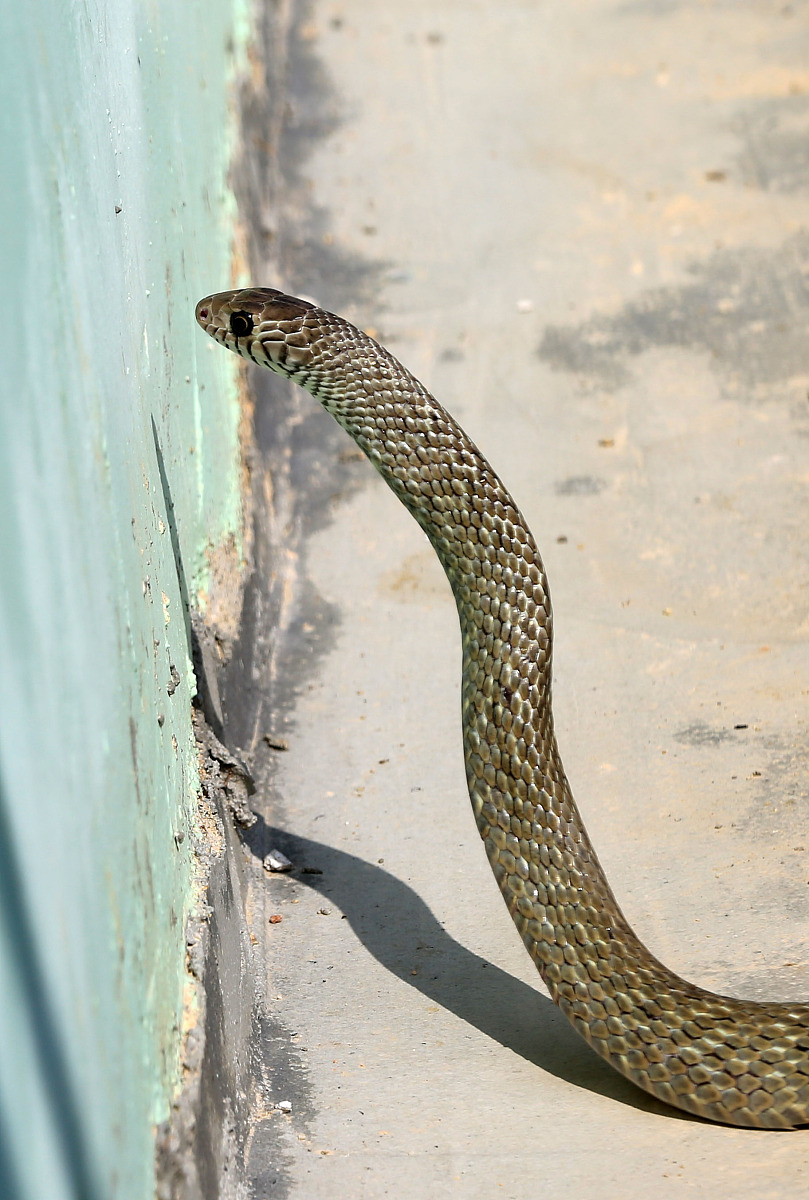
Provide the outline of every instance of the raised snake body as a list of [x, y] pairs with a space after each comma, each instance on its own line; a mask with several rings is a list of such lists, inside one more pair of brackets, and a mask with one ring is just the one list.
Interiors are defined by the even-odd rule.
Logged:
[[447, 574], [457, 604], [463, 643], [462, 722], [468, 789], [480, 833], [508, 909], [555, 1002], [590, 1045], [626, 1078], [670, 1105], [713, 1120], [741, 1126], [788, 1128], [809, 1122], [809, 1004], [758, 1004], [712, 994], [674, 975], [645, 948], [622, 915], [589, 840], [565, 775], [555, 739], [551, 701], [552, 619], [546, 576], [535, 542], [507, 489], [465, 433], [422, 385], [387, 350], [340, 317], [273, 289], [251, 289], [210, 295], [197, 304], [196, 320], [211, 337], [251, 361], [288, 377], [312, 393], [352, 437], [427, 534]]

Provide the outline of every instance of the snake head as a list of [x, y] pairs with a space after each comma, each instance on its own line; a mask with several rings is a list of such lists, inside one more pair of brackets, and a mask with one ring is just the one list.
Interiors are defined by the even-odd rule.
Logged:
[[218, 342], [249, 360], [291, 377], [310, 362], [312, 334], [307, 325], [307, 316], [317, 307], [312, 303], [270, 288], [253, 288], [217, 293], [203, 298], [196, 306], [195, 317], [202, 329]]

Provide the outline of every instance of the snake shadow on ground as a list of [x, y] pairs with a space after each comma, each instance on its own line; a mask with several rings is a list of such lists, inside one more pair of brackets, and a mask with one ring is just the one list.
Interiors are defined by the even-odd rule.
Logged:
[[[566, 1082], [629, 1106], [680, 1121], [702, 1121], [670, 1107], [641, 1092], [601, 1060], [576, 1033], [549, 998], [465, 947], [450, 936], [415, 891], [380, 867], [332, 846], [270, 826], [257, 813], [258, 821], [252, 828], [240, 831], [244, 844], [260, 862], [272, 847], [281, 849], [294, 863], [294, 882], [316, 891], [342, 912], [365, 947], [387, 970], [507, 1049]], [[306, 874], [303, 870], [320, 870], [322, 874]]]

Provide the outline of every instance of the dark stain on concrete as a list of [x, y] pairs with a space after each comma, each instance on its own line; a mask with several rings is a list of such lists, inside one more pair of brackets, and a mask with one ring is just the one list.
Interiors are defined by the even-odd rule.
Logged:
[[288, 1146], [289, 1137], [311, 1136], [311, 1122], [315, 1109], [315, 1093], [303, 1055], [293, 1041], [294, 1031], [278, 1017], [264, 1014], [254, 1028], [253, 1044], [257, 1075], [263, 1080], [263, 1092], [275, 1104], [286, 1099], [293, 1108], [289, 1117], [275, 1108], [255, 1123], [250, 1148], [250, 1193], [257, 1198], [288, 1196], [292, 1187], [293, 1156]]
[[295, 5], [290, 19], [286, 6], [270, 4], [256, 8], [256, 70], [245, 79], [239, 98], [242, 128], [242, 151], [234, 165], [233, 184], [248, 241], [248, 256], [257, 284], [281, 274], [287, 288], [315, 299], [325, 308], [339, 310], [350, 303], [372, 304], [391, 263], [345, 251], [332, 237], [330, 210], [314, 201], [306, 167], [312, 154], [342, 123], [340, 98], [306, 31], [312, 27], [314, 10], [311, 0]]
[[742, 148], [736, 160], [738, 175], [744, 185], [770, 192], [784, 194], [795, 194], [809, 189], [809, 97], [802, 95], [792, 95], [757, 102], [753, 108], [740, 114], [732, 123], [732, 127], [740, 136]]
[[[339, 612], [318, 593], [307, 572], [307, 544], [312, 535], [332, 522], [337, 508], [374, 477], [367, 463], [346, 451], [346, 435], [309, 395], [268, 371], [250, 370], [248, 387], [254, 410], [252, 444], [248, 452], [250, 518], [253, 524], [252, 570], [245, 589], [240, 628], [219, 678], [225, 745], [246, 755], [257, 784], [256, 807], [281, 817], [285, 800], [275, 782], [277, 755], [263, 737], [284, 738], [294, 723], [296, 701], [315, 676], [320, 661], [334, 642]], [[306, 170], [311, 155], [342, 122], [340, 101], [307, 30], [312, 28], [313, 4], [265, 5], [258, 10], [255, 67], [241, 92], [242, 152], [234, 166], [233, 183], [246, 236], [251, 273], [256, 284], [272, 284], [312, 298], [328, 309], [377, 315], [379, 291], [391, 264], [344, 250], [333, 238], [329, 211], [314, 201]], [[315, 1101], [301, 1057], [282, 1021], [260, 998], [253, 1012], [251, 1080], [263, 1096], [292, 1101], [295, 1129], [315, 1111]], [[286, 1197], [291, 1189], [290, 1119], [266, 1106], [251, 1113], [247, 1138], [241, 1122], [235, 1136], [246, 1151], [243, 1180], [251, 1195]], [[242, 834], [252, 847], [266, 827], [262, 821]], [[216, 1011], [240, 1010], [231, 994]], [[259, 928], [254, 954], [262, 955]], [[272, 847], [261, 842], [261, 857]]]
[[760, 385], [777, 385], [808, 373], [809, 349], [806, 330], [809, 323], [809, 234], [800, 231], [775, 248], [718, 249], [704, 261], [692, 263], [687, 270], [692, 280], [679, 285], [651, 289], [612, 314], [597, 314], [576, 326], [548, 325], [538, 348], [539, 358], [557, 370], [576, 373], [611, 391], [632, 380], [632, 359], [654, 348], [680, 347], [707, 354], [721, 381], [723, 390], [741, 399], [750, 398]]
[[605, 481], [599, 478], [585, 475], [586, 476], [571, 476], [558, 481], [554, 485], [554, 489], [557, 494], [569, 496], [581, 496], [596, 495], [603, 491], [606, 485]]
[[715, 746], [739, 736], [734, 731], [723, 728], [714, 728], [703, 722], [696, 722], [672, 734], [675, 740], [681, 744], [697, 747]]
[[[254, 531], [253, 570], [246, 589], [241, 629], [221, 684], [228, 744], [256, 754], [256, 777], [266, 796], [273, 793], [274, 756], [261, 739], [265, 732], [283, 737], [289, 728], [297, 701], [334, 639], [339, 612], [319, 595], [306, 574], [307, 539], [332, 522], [337, 507], [374, 478], [363, 456], [346, 455], [346, 435], [312, 397], [267, 370], [251, 370], [249, 388], [255, 401], [253, 454], [250, 465]], [[314, 7], [308, 2], [295, 6], [288, 29], [283, 26], [281, 10], [269, 5], [257, 15], [257, 62], [265, 71], [260, 79], [254, 71], [241, 92], [243, 151], [234, 168], [234, 186], [249, 239], [251, 273], [257, 282], [277, 281], [335, 311], [358, 309], [377, 317], [380, 290], [390, 263], [346, 251], [331, 239], [330, 211], [314, 202], [305, 170], [312, 153], [342, 124], [341, 101], [310, 37]], [[282, 556], [294, 569], [278, 569]], [[291, 587], [296, 595], [287, 609]]]

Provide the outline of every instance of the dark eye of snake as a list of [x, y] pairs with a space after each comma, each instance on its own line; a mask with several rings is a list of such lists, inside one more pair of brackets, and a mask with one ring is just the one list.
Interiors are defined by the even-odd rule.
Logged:
[[243, 337], [252, 332], [254, 325], [253, 319], [250, 313], [242, 311], [232, 313], [230, 320], [230, 330], [238, 337]]

